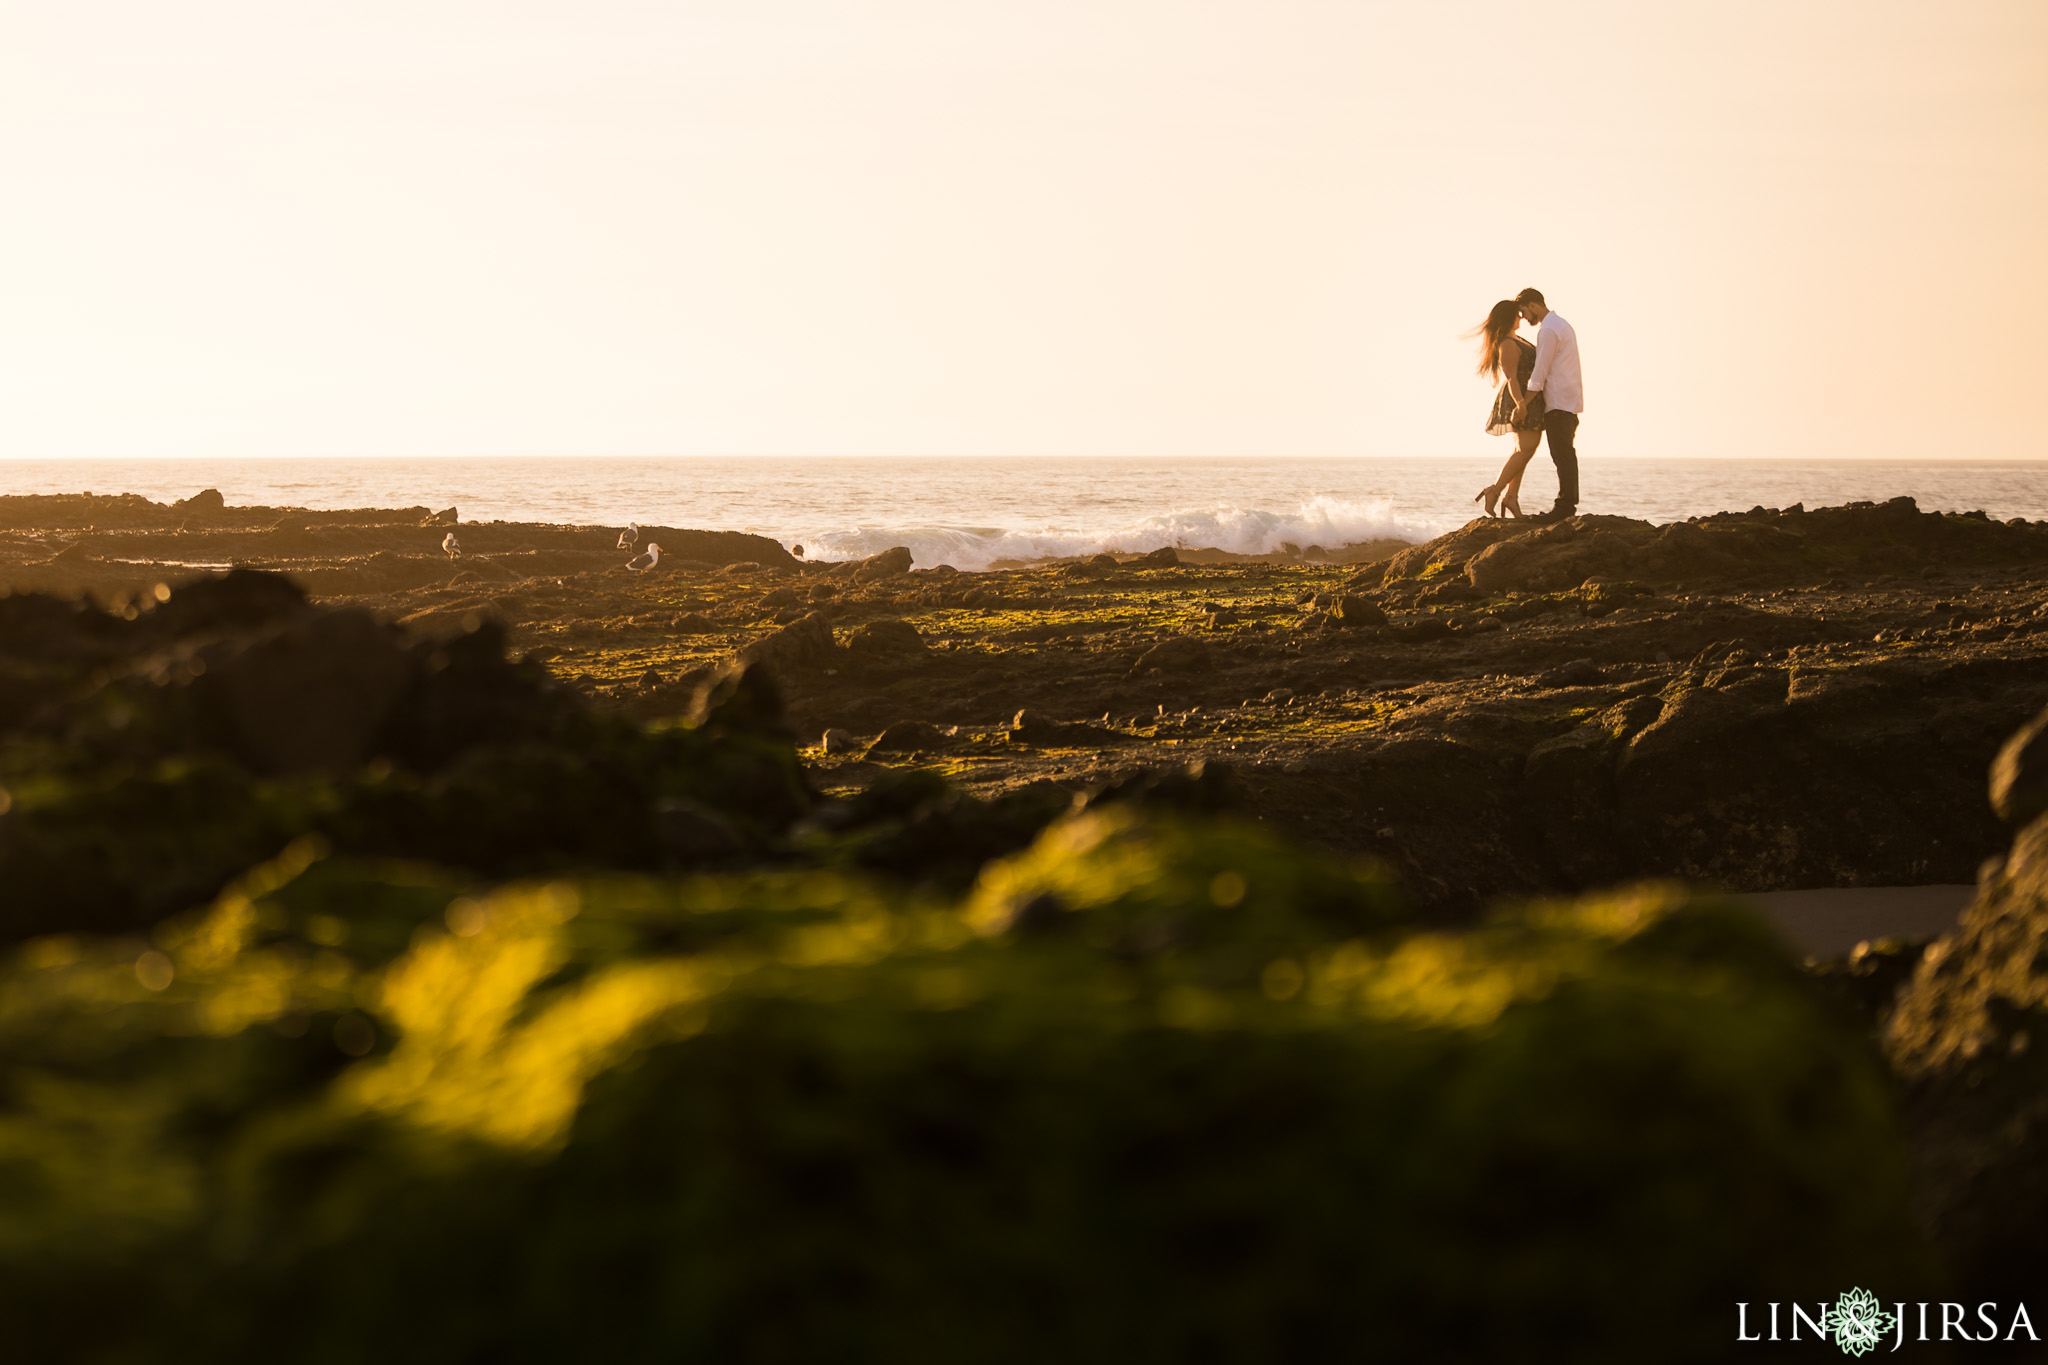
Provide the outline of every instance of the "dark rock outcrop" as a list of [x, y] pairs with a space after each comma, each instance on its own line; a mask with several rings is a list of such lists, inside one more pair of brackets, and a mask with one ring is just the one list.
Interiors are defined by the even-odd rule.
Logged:
[[[1597, 885], [1621, 876], [1669, 875], [1751, 890], [1821, 886], [1912, 885], [1966, 881], [2002, 837], [1970, 774], [1983, 772], [2016, 711], [2039, 693], [2026, 666], [1945, 669], [1932, 661], [1846, 670], [1759, 660], [1741, 651], [1701, 661], [1685, 681], [1659, 689], [1611, 689], [1603, 709], [1529, 753], [1523, 775], [1526, 807], [1540, 816], [1550, 854], [1572, 885]], [[1582, 661], [1577, 678], [1567, 666], [1545, 680], [1560, 686], [1598, 679], [1598, 671]]]
[[1104, 553], [1076, 561], [1072, 567], [1072, 572], [1079, 577], [1093, 579], [1101, 579], [1113, 576], [1121, 566], [1114, 556]]
[[1137, 674], [1157, 671], [1164, 672], [1181, 672], [1201, 667], [1209, 658], [1209, 650], [1201, 641], [1190, 637], [1178, 636], [1160, 641], [1144, 651], [1133, 664], [1132, 673]]
[[[253, 772], [272, 776], [343, 772], [366, 762], [380, 733], [395, 722], [393, 707], [412, 679], [411, 659], [394, 633], [360, 610], [315, 614], [241, 644], [209, 648], [197, 656], [209, 666], [191, 684], [194, 705], [206, 716], [206, 729]], [[420, 734], [432, 733], [432, 725], [419, 725]]]
[[902, 620], [885, 619], [867, 622], [849, 634], [845, 648], [854, 655], [885, 658], [917, 654], [927, 649], [924, 640], [914, 626]]
[[1395, 555], [1384, 567], [1384, 582], [1437, 581], [1454, 574], [1479, 591], [1560, 591], [1594, 574], [1664, 583], [1677, 578], [1841, 570], [1846, 565], [1890, 572], [1920, 567], [2048, 559], [2048, 534], [2038, 525], [1998, 523], [1976, 516], [1921, 511], [1910, 497], [1882, 503], [1853, 503], [1840, 508], [1731, 511], [1660, 527], [1625, 517], [1582, 515], [1532, 529], [1517, 521], [1481, 520]]
[[[750, 562], [771, 570], [794, 568], [799, 562], [779, 542], [762, 535], [732, 531], [714, 531], [642, 524], [637, 545], [660, 544], [664, 569], [672, 562], [685, 565], [692, 562], [720, 566]], [[583, 538], [578, 546], [592, 550], [607, 550], [622, 564], [626, 557], [615, 550], [613, 528], [577, 528]], [[466, 549], [477, 532], [473, 527], [462, 532]]]
[[782, 697], [769, 672], [747, 660], [735, 660], [714, 671], [698, 683], [686, 717], [694, 729], [705, 732], [781, 740], [787, 737]]
[[202, 578], [183, 583], [139, 624], [159, 641], [223, 630], [250, 629], [313, 611], [304, 591], [287, 576], [247, 569], [232, 569], [223, 576]]
[[477, 613], [453, 633], [417, 637], [359, 610], [314, 608], [286, 579], [245, 571], [170, 587], [154, 609], [113, 614], [31, 594], [0, 598], [0, 752], [9, 783], [30, 783], [36, 799], [0, 801], [0, 943], [52, 932], [135, 932], [215, 895], [227, 878], [302, 837], [365, 856], [420, 857], [498, 877], [583, 865], [658, 868], [688, 864], [693, 850], [731, 843], [684, 833], [689, 805], [711, 810], [751, 848], [780, 835], [811, 803], [772, 687], [759, 671], [736, 666], [707, 683], [690, 726], [651, 733], [595, 715], [533, 660], [508, 660], [503, 626]]
[[1991, 769], [1990, 797], [1992, 806], [2001, 819], [2016, 825], [2026, 824], [2048, 813], [2048, 711], [2044, 711], [2011, 737], [1996, 756]]
[[813, 612], [740, 649], [738, 657], [747, 663], [763, 663], [776, 670], [796, 670], [826, 666], [838, 655], [829, 616], [822, 612]]
[[2026, 1291], [2038, 1284], [2037, 1267], [2048, 1261], [2048, 817], [2038, 816], [2018, 833], [2005, 857], [1988, 865], [1976, 899], [1954, 931], [1928, 948], [1886, 1027], [1887, 1053], [1909, 1085], [1922, 1214], [1961, 1282], [1984, 1294]]
[[1233, 770], [1228, 764], [1200, 760], [1162, 769], [1144, 769], [1094, 785], [1076, 797], [1076, 808], [1125, 803], [1207, 815], [1223, 814], [1238, 804]]
[[1556, 688], [1598, 685], [1603, 679], [1603, 674], [1597, 664], [1589, 658], [1570, 661], [1539, 676], [1538, 681], [1546, 686]]
[[1346, 627], [1373, 626], [1385, 625], [1388, 620], [1386, 612], [1371, 599], [1352, 594], [1344, 594], [1338, 596], [1329, 609], [1329, 616], [1339, 624]]
[[865, 583], [898, 576], [909, 573], [913, 562], [912, 552], [906, 547], [899, 546], [888, 549], [861, 562], [851, 575], [856, 583]]
[[1059, 722], [1039, 712], [1026, 709], [1018, 711], [1011, 722], [1008, 733], [1011, 743], [1041, 747], [1096, 747], [1126, 742], [1128, 737], [1099, 726], [1078, 722]]
[[868, 754], [888, 754], [935, 750], [946, 747], [954, 741], [956, 732], [927, 722], [911, 720], [897, 722], [887, 727], [868, 747]]

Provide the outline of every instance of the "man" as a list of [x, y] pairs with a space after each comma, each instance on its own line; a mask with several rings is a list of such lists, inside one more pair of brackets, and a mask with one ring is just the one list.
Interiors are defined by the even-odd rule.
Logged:
[[1541, 291], [1527, 287], [1516, 296], [1522, 318], [1537, 329], [1536, 355], [1527, 390], [1544, 395], [1543, 427], [1549, 452], [1557, 472], [1559, 487], [1555, 505], [1542, 519], [1556, 521], [1575, 514], [1579, 498], [1575, 436], [1583, 403], [1580, 359], [1574, 330], [1560, 315], [1548, 309]]

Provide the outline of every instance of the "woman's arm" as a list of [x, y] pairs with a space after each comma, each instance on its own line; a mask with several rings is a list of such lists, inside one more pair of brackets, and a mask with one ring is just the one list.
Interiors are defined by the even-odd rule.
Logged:
[[1524, 408], [1527, 402], [1527, 394], [1522, 385], [1520, 377], [1520, 356], [1518, 348], [1514, 354], [1514, 363], [1503, 363], [1503, 376], [1515, 406], [1518, 410]]

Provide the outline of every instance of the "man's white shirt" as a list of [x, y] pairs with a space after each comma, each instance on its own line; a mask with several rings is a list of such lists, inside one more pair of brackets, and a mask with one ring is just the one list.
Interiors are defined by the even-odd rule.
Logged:
[[1536, 353], [1532, 374], [1527, 386], [1530, 392], [1543, 392], [1546, 411], [1583, 412], [1583, 395], [1579, 353], [1573, 329], [1556, 311], [1548, 311], [1538, 327]]

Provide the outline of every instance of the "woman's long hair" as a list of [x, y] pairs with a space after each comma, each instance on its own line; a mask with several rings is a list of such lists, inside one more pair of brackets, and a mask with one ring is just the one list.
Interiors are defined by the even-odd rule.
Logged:
[[1507, 362], [1505, 358], [1508, 341], [1515, 333], [1519, 317], [1519, 307], [1513, 299], [1499, 301], [1491, 308], [1485, 321], [1467, 336], [1480, 339], [1480, 356], [1477, 373], [1483, 376], [1498, 378]]

